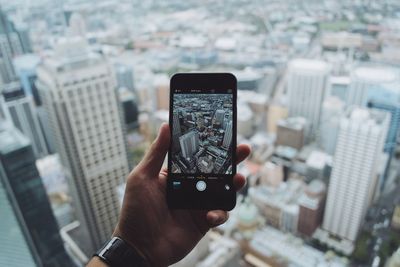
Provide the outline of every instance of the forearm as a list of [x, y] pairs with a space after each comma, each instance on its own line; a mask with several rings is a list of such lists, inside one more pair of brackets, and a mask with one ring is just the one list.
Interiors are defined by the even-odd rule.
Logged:
[[86, 266], [87, 267], [108, 267], [108, 265], [101, 260], [96, 256], [92, 258]]

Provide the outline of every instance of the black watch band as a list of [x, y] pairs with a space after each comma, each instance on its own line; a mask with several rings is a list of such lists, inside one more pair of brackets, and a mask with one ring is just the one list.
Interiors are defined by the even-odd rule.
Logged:
[[93, 255], [99, 257], [103, 261], [110, 267], [149, 267], [149, 265], [145, 259], [132, 247], [119, 237], [113, 237], [112, 239], [105, 243], [103, 247], [97, 251], [98, 252]]

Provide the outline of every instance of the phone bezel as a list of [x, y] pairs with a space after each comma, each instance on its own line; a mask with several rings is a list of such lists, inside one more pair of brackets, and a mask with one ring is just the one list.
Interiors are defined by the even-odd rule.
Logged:
[[[175, 90], [187, 91], [192, 90], [199, 90], [202, 92], [207, 90], [214, 89], [216, 93], [230, 89], [232, 90], [232, 109], [233, 113], [232, 124], [233, 131], [232, 136], [232, 144], [233, 148], [232, 155], [232, 174], [212, 174], [218, 179], [206, 180], [207, 188], [203, 193], [196, 190], [196, 183], [200, 180], [196, 177], [192, 178], [181, 178], [182, 175], [171, 173], [171, 160], [168, 155], [167, 203], [170, 208], [179, 209], [194, 209], [211, 210], [216, 209], [229, 210], [233, 209], [236, 204], [236, 192], [233, 183], [233, 177], [236, 173], [236, 165], [237, 127], [237, 81], [235, 76], [230, 73], [177, 73], [172, 76], [170, 82], [170, 104], [169, 113], [170, 111], [169, 121], [171, 136], [172, 137], [173, 121], [173, 98]], [[182, 187], [178, 191], [173, 188], [173, 181], [181, 181]], [[224, 190], [225, 185], [229, 185], [230, 190]], [[172, 140], [171, 137], [169, 152], [170, 156]], [[197, 173], [192, 176], [197, 176]]]

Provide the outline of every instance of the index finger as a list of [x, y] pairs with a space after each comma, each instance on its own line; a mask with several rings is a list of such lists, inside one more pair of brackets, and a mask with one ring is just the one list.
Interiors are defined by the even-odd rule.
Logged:
[[251, 151], [250, 147], [246, 144], [240, 144], [242, 145], [238, 145], [236, 151], [236, 164], [238, 164], [244, 160], [244, 159], [248, 157]]

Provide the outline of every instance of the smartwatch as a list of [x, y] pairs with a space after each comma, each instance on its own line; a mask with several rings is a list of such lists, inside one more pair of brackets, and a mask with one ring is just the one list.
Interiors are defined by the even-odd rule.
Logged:
[[99, 257], [103, 261], [110, 267], [148, 267], [150, 266], [144, 258], [132, 247], [128, 244], [122, 239], [118, 237], [113, 237], [112, 239], [105, 243], [103, 247], [97, 251], [98, 252], [93, 255]]

